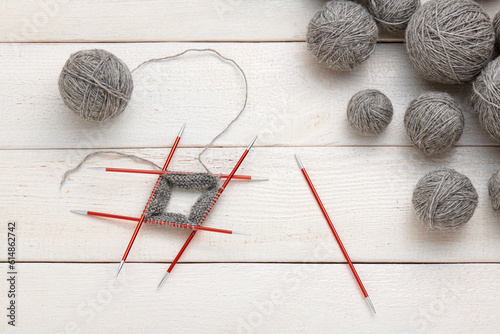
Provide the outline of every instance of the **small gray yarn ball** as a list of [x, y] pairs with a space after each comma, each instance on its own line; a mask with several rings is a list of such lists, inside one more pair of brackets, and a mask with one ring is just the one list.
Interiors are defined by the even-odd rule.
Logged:
[[446, 93], [434, 92], [430, 92], [421, 95], [410, 103], [404, 117], [404, 122], [407, 134], [413, 145], [425, 154], [430, 155], [442, 153], [449, 151], [460, 138], [464, 128], [464, 117], [461, 108], [455, 99], [450, 95]]
[[500, 53], [500, 12], [498, 12], [495, 16], [493, 22], [493, 26], [496, 38], [496, 49], [497, 53]]
[[472, 183], [469, 178], [452, 169], [441, 169], [429, 173], [422, 177], [414, 189], [412, 201], [416, 214], [420, 221], [432, 229], [443, 230], [447, 230], [456, 228], [468, 222], [473, 215], [478, 201], [478, 195]]
[[491, 177], [488, 182], [488, 189], [489, 195], [493, 209], [496, 211], [500, 211], [500, 170], [496, 171]]
[[99, 122], [114, 118], [123, 112], [131, 96], [133, 88], [133, 82], [131, 74], [126, 64], [108, 51], [97, 49], [91, 50], [82, 50], [71, 55], [65, 64], [61, 72], [59, 79], [59, 91], [66, 106], [86, 120], [99, 121]]
[[473, 112], [477, 119], [480, 126], [497, 141], [500, 141], [500, 57], [489, 63], [473, 83], [471, 96], [470, 97], [470, 102]]
[[331, 69], [338, 71], [348, 71], [353, 69], [366, 60], [373, 52], [375, 48], [378, 35], [378, 28], [373, 18], [364, 7], [359, 4], [350, 1], [338, 0], [333, 0], [326, 3], [314, 16], [310, 22], [308, 27], [307, 38], [308, 47], [310, 51], [320, 64]]
[[348, 122], [353, 129], [365, 135], [376, 135], [382, 132], [388, 125], [391, 122], [393, 114], [393, 107], [391, 102], [387, 96], [377, 90], [372, 89], [368, 89], [356, 93], [349, 101], [347, 109], [347, 116]]
[[405, 30], [409, 22], [411, 17], [420, 5], [420, 0], [368, 0], [366, 4], [369, 12], [375, 19], [379, 26], [391, 32]]
[[412, 17], [406, 31], [406, 44], [410, 59], [413, 65], [424, 78], [434, 82], [450, 84], [459, 84], [471, 81], [481, 70], [487, 64], [493, 53], [495, 37], [492, 24], [489, 18], [480, 5], [471, 0], [431, 0], [419, 8]]

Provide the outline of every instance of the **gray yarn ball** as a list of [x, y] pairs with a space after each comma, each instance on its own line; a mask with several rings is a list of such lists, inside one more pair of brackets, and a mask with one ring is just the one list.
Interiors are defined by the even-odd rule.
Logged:
[[469, 178], [459, 173], [452, 169], [441, 169], [427, 174], [418, 182], [414, 190], [412, 201], [416, 214], [420, 221], [432, 229], [447, 230], [456, 228], [468, 222], [473, 215], [478, 201], [478, 195]]
[[356, 93], [349, 101], [347, 109], [347, 118], [351, 127], [357, 131], [365, 135], [375, 135], [381, 133], [388, 125], [391, 122], [393, 113], [393, 107], [389, 98], [379, 91], [372, 89], [368, 89]]
[[72, 54], [65, 64], [61, 72], [59, 79], [59, 90], [65, 104], [73, 111], [85, 119], [95, 121], [103, 121], [114, 118], [123, 112], [130, 98], [133, 88], [133, 82], [131, 74], [127, 66], [118, 58], [112, 54], [104, 50], [95, 49], [93, 50], [84, 50]]
[[422, 95], [412, 101], [408, 107], [404, 117], [404, 122], [407, 135], [415, 146], [424, 153], [428, 155], [443, 153], [449, 151], [460, 138], [462, 134], [464, 126], [464, 117], [461, 108], [455, 99], [450, 95], [446, 93], [434, 92], [429, 92]]
[[307, 37], [308, 48], [320, 64], [336, 71], [348, 71], [353, 69], [366, 60], [373, 52], [375, 48], [378, 35], [378, 28], [373, 18], [364, 7], [359, 4], [350, 1], [338, 0], [334, 0], [326, 3], [321, 10], [317, 12], [309, 23]]
[[500, 12], [498, 12], [495, 16], [493, 22], [493, 26], [496, 38], [496, 44], [495, 42], [497, 54], [498, 53], [500, 53]]
[[406, 44], [410, 59], [414, 66], [425, 79], [439, 83], [456, 84], [469, 82], [476, 76], [487, 63], [492, 55], [494, 47], [494, 36], [493, 27], [488, 16], [478, 4], [471, 0], [431, 0], [419, 8], [412, 17], [406, 31]]
[[366, 5], [369, 11], [377, 22], [379, 26], [391, 32], [405, 30], [409, 22], [411, 17], [420, 5], [420, 0], [368, 0]]
[[500, 211], [500, 170], [496, 171], [491, 177], [488, 182], [488, 189], [489, 195], [493, 209], [496, 211]]
[[496, 140], [500, 141], [500, 57], [489, 63], [476, 79], [473, 84], [470, 102], [474, 113], [481, 127]]

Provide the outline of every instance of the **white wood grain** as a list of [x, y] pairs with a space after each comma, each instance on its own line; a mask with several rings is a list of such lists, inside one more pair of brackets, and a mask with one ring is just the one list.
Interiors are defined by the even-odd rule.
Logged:
[[[183, 122], [189, 123], [180, 146], [204, 146], [225, 127], [241, 107], [244, 96], [243, 80], [234, 68], [221, 62], [212, 55], [195, 55], [162, 64], [153, 64], [134, 74], [135, 90], [127, 110], [118, 118], [102, 125], [85, 122], [71, 112], [62, 102], [57, 85], [60, 70], [70, 54], [79, 50], [97, 47], [107, 49], [121, 58], [132, 68], [148, 58], [170, 55], [186, 49], [211, 47], [236, 60], [247, 73], [249, 85], [249, 99], [248, 108], [227, 134], [215, 144], [223, 146], [246, 145], [255, 134], [260, 134], [258, 146], [375, 146], [412, 145], [405, 134], [403, 118], [406, 107], [412, 99], [428, 90], [447, 90], [462, 100], [466, 118], [466, 128], [458, 145], [498, 145], [482, 132], [471, 115], [467, 100], [469, 90], [467, 86], [447, 87], [425, 83], [413, 69], [405, 53], [404, 46], [399, 44], [380, 44], [373, 56], [357, 71], [345, 75], [331, 72], [317, 66], [303, 43], [222, 43], [210, 44], [188, 43], [155, 43], [150, 44], [77, 44], [1, 44], [0, 49], [3, 78], [0, 82], [0, 100], [2, 120], [0, 135], [0, 148], [92, 148], [115, 147], [163, 147], [170, 144], [168, 133], [177, 132]], [[345, 115], [347, 103], [353, 94], [364, 88], [375, 88], [385, 92], [394, 104], [395, 116], [388, 129], [380, 136], [370, 138], [359, 136], [349, 128]]]
[[[324, 2], [319, 0], [291, 0], [287, 1], [261, 0], [244, 1], [240, 0], [193, 1], [187, 2], [180, 1], [140, 0], [119, 1], [115, 0], [98, 1], [94, 0], [77, 1], [59, 0], [33, 0], [17, 1], [1, 0], [0, 5], [0, 42], [95, 42], [178, 41], [304, 41], [307, 28], [307, 24]], [[499, 3], [492, 0], [480, 1], [491, 17], [500, 9]], [[402, 34], [392, 34], [381, 32], [381, 41], [402, 41]]]
[[[114, 277], [115, 264], [27, 264], [19, 264], [18, 321], [15, 329], [0, 321], [0, 330], [4, 333], [254, 333], [489, 333], [496, 333], [500, 324], [500, 312], [497, 292], [500, 288], [500, 265], [471, 264], [451, 265], [384, 265], [364, 264], [356, 266], [377, 309], [377, 315], [372, 316], [346, 265], [260, 264], [180, 264], [159, 291], [156, 286], [165, 269], [165, 264], [128, 264], [118, 279]], [[6, 295], [6, 284], [1, 284], [2, 295]]]
[[[447, 156], [430, 160], [410, 147], [371, 148], [367, 147], [345, 148], [255, 148], [246, 159], [238, 173], [271, 177], [269, 182], [253, 182], [232, 181], [207, 220], [205, 225], [250, 233], [251, 237], [231, 236], [205, 232], [198, 233], [192, 245], [180, 260], [190, 262], [227, 262], [317, 262], [306, 255], [318, 246], [326, 252], [325, 262], [344, 260], [294, 160], [293, 153], [298, 153], [306, 166], [353, 260], [364, 262], [500, 262], [500, 219], [491, 208], [487, 192], [487, 180], [500, 165], [499, 148], [460, 147]], [[19, 226], [19, 261], [82, 261], [86, 262], [119, 261], [134, 228], [134, 223], [109, 221], [70, 213], [71, 208], [135, 216], [140, 215], [155, 181], [155, 176], [105, 173], [85, 169], [71, 176], [60, 191], [59, 183], [64, 172], [75, 165], [89, 150], [2, 150], [0, 154], [0, 191], [2, 226], [10, 219], [17, 221]], [[454, 232], [429, 231], [417, 222], [410, 202], [414, 185], [426, 172], [442, 167], [452, 167], [470, 177], [479, 194], [479, 205], [471, 221], [465, 226]], [[171, 261], [188, 235], [189, 231], [149, 226], [144, 226], [129, 257], [130, 261]], [[228, 173], [244, 148], [210, 149], [204, 161], [217, 173]], [[200, 149], [179, 149], [171, 165], [171, 170], [202, 171], [196, 157]], [[143, 149], [122, 151], [163, 163], [169, 149]], [[85, 166], [144, 167], [136, 163], [113, 158], [95, 158]], [[194, 197], [181, 193], [176, 210], [187, 210]], [[0, 252], [0, 259], [5, 260], [7, 255]]]

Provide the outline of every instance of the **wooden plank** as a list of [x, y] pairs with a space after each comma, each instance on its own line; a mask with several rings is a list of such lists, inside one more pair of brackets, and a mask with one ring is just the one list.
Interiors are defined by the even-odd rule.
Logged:
[[[0, 323], [0, 330], [4, 333], [170, 333], [318, 333], [337, 332], [341, 333], [386, 332], [388, 328], [397, 333], [495, 333], [498, 329], [500, 312], [496, 292], [500, 287], [500, 265], [471, 264], [453, 265], [389, 265], [365, 264], [357, 266], [377, 309], [377, 315], [373, 316], [364, 301], [346, 265], [260, 264], [181, 264], [161, 289], [155, 288], [165, 269], [165, 264], [128, 264], [118, 279], [114, 277], [115, 264], [38, 264], [28, 263], [19, 265], [16, 329], [8, 326], [5, 320]], [[0, 290], [3, 296], [7, 296], [7, 284], [2, 284]]]
[[[309, 54], [304, 43], [222, 43], [212, 44], [174, 43], [134, 44], [133, 48], [128, 44], [0, 44], [3, 79], [0, 83], [0, 104], [4, 109], [0, 140], [0, 148], [15, 149], [51, 148], [162, 147], [170, 143], [169, 133], [176, 133], [183, 122], [189, 123], [180, 146], [204, 146], [224, 128], [240, 109], [244, 98], [243, 80], [238, 72], [227, 64], [222, 63], [212, 55], [195, 55], [169, 63], [153, 64], [134, 74], [135, 90], [130, 103], [123, 115], [111, 122], [99, 125], [83, 121], [64, 105], [59, 94], [57, 83], [60, 70], [70, 54], [82, 49], [97, 48], [107, 49], [122, 58], [132, 69], [146, 59], [174, 54], [186, 49], [211, 47], [236, 60], [247, 73], [249, 85], [249, 101], [247, 109], [226, 135], [215, 144], [224, 146], [245, 145], [256, 134], [261, 135], [257, 145], [272, 146], [377, 146], [412, 145], [405, 134], [403, 119], [406, 107], [412, 99], [429, 90], [445, 90], [460, 98], [465, 110], [466, 128], [458, 145], [498, 145], [482, 132], [471, 115], [468, 104], [469, 86], [445, 87], [424, 82], [413, 69], [401, 44], [381, 44], [373, 56], [357, 71], [344, 75], [335, 74], [319, 67]], [[345, 114], [347, 104], [352, 95], [364, 88], [376, 88], [386, 93], [392, 101], [395, 109], [394, 119], [387, 130], [378, 137], [364, 137], [352, 132], [347, 123]]]
[[[451, 155], [429, 160], [412, 148], [400, 147], [374, 148], [367, 147], [347, 148], [260, 148], [253, 149], [238, 173], [271, 177], [269, 182], [255, 182], [233, 181], [206, 221], [206, 226], [225, 228], [251, 233], [251, 237], [224, 235], [206, 232], [197, 234], [193, 244], [180, 260], [188, 262], [310, 262], [306, 255], [314, 249], [326, 254], [323, 261], [336, 262], [344, 260], [294, 160], [293, 152], [300, 155], [318, 189], [353, 260], [360, 262], [500, 262], [500, 222], [490, 205], [487, 190], [487, 180], [500, 165], [499, 148], [464, 147], [455, 149]], [[70, 209], [91, 210], [133, 216], [141, 213], [155, 181], [155, 176], [104, 173], [85, 169], [71, 176], [60, 191], [59, 183], [64, 172], [78, 163], [89, 150], [2, 150], [0, 154], [0, 200], [3, 204], [1, 223], [5, 231], [8, 220], [18, 222], [19, 246], [19, 261], [82, 261], [87, 262], [118, 261], [136, 225], [71, 214]], [[449, 232], [430, 231], [416, 221], [411, 202], [413, 187], [426, 172], [443, 167], [454, 168], [470, 177], [479, 194], [479, 205], [471, 221], [457, 231]], [[171, 261], [188, 235], [189, 231], [153, 226], [144, 226], [129, 257], [130, 261], [152, 262]], [[228, 173], [244, 148], [209, 149], [204, 161], [216, 173]], [[171, 166], [172, 170], [203, 171], [196, 158], [200, 149], [178, 149]], [[144, 166], [127, 160], [103, 157], [90, 160], [86, 166], [109, 166], [139, 168]], [[187, 213], [197, 194], [179, 192], [169, 210]], [[144, 149], [122, 151], [163, 163], [169, 149]], [[0, 253], [0, 259], [6, 260], [6, 253]]]
[[[89, 0], [74, 2], [66, 0], [29, 0], [12, 2], [7, 0], [1, 0], [0, 5], [0, 42], [78, 42], [195, 41], [304, 41], [307, 29], [307, 25], [314, 14], [322, 5], [324, 1], [314, 0], [269, 1], [265, 0], [244, 1], [240, 0], [194, 1], [189, 2], [150, 0], [146, 2], [138, 0], [121, 1], [113, 0], [101, 1]], [[492, 1], [480, 1], [488, 13], [492, 16], [500, 9], [500, 5]], [[402, 41], [402, 34], [390, 34], [382, 31], [380, 38], [383, 41]]]

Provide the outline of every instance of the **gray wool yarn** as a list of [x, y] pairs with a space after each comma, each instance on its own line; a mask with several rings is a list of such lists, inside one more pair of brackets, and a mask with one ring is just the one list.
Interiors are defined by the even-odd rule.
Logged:
[[[173, 172], [171, 173], [162, 175], [159, 179], [155, 193], [149, 202], [145, 214], [146, 220], [151, 221], [167, 222], [191, 225], [199, 225], [207, 213], [213, 202], [213, 201], [219, 190], [218, 182], [220, 178], [210, 173], [197, 173]], [[192, 207], [189, 216], [177, 213], [166, 212], [165, 209], [172, 195], [172, 191], [174, 187], [187, 190], [197, 190], [204, 191]]]
[[356, 93], [349, 101], [347, 109], [347, 116], [348, 122], [353, 129], [365, 135], [376, 135], [382, 132], [392, 120], [393, 110], [392, 104], [388, 97], [379, 91], [372, 89], [368, 89]]
[[133, 82], [131, 74], [127, 66], [118, 58], [109, 52], [104, 50], [96, 49], [91, 50], [82, 50], [71, 55], [65, 64], [61, 72], [59, 79], [59, 90], [64, 102], [71, 110], [87, 120], [97, 121], [101, 122], [115, 117], [122, 113], [127, 105], [133, 90]]
[[500, 142], [500, 57], [499, 57], [488, 64], [473, 83], [471, 96], [470, 97], [470, 102], [473, 112], [482, 128], [496, 140]]
[[495, 39], [492, 24], [488, 16], [478, 4], [471, 0], [431, 0], [419, 8], [412, 17], [406, 31], [406, 44], [410, 59], [413, 65], [424, 78], [434, 82], [450, 84], [459, 84], [471, 81], [487, 63], [491, 57], [493, 52]]
[[441, 169], [429, 173], [422, 177], [414, 189], [412, 201], [417, 216], [421, 222], [433, 229], [444, 230], [448, 230], [456, 228], [468, 222], [473, 215], [478, 201], [478, 195], [474, 187], [469, 178], [452, 169]]
[[500, 12], [498, 12], [495, 16], [493, 22], [493, 26], [496, 38], [496, 44], [495, 42], [497, 54], [498, 53], [500, 53]]
[[430, 92], [421, 95], [410, 103], [404, 117], [404, 122], [407, 135], [414, 145], [425, 154], [430, 155], [442, 153], [449, 151], [460, 138], [462, 134], [464, 126], [464, 117], [461, 109], [457, 101], [450, 95], [446, 93], [434, 92]]
[[368, 10], [374, 18], [379, 26], [391, 32], [405, 30], [409, 22], [411, 17], [420, 5], [420, 0], [368, 0], [366, 4]]
[[489, 195], [493, 209], [498, 212], [500, 212], [500, 170], [497, 170], [491, 177], [488, 182], [488, 189]]
[[373, 52], [375, 48], [378, 35], [378, 28], [373, 18], [364, 7], [359, 4], [350, 1], [338, 0], [333, 0], [326, 3], [314, 16], [310, 22], [308, 27], [307, 38], [308, 48], [320, 64], [331, 69], [338, 71], [348, 71], [353, 69], [366, 60]]

